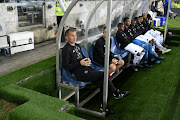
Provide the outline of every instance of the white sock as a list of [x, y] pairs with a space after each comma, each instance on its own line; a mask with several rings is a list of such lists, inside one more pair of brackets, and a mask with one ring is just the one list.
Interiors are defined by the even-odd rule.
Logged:
[[139, 56], [135, 55], [134, 54], [133, 65], [136, 65], [138, 61], [138, 57]]
[[139, 64], [145, 54], [145, 52], [141, 52], [140, 56], [138, 56], [138, 59], [137, 64]]

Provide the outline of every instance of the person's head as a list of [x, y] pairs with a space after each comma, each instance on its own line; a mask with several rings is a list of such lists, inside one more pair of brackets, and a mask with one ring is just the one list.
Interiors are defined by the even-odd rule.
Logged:
[[138, 25], [140, 23], [140, 19], [141, 18], [137, 17], [136, 22]]
[[140, 24], [143, 20], [143, 16], [139, 16], [140, 22]]
[[147, 14], [147, 16], [148, 20], [152, 20], [152, 18], [150, 14]]
[[131, 21], [131, 25], [134, 26], [135, 26], [136, 22], [134, 19], [132, 20]]
[[139, 17], [134, 17], [134, 21], [137, 21], [137, 18]]
[[69, 30], [66, 30], [65, 35], [66, 38], [68, 43], [71, 44], [75, 44], [76, 42], [77, 37], [76, 32], [76, 30], [71, 28], [67, 29]]
[[125, 26], [129, 26], [130, 25], [130, 21], [128, 17], [125, 17], [124, 20], [124, 24]]
[[106, 27], [104, 27], [103, 30], [103, 36], [105, 40], [106, 38]]
[[147, 17], [145, 13], [142, 14], [144, 20], [145, 18], [146, 20], [146, 16]]
[[118, 26], [117, 26], [119, 31], [124, 31], [124, 24], [123, 23], [119, 23]]

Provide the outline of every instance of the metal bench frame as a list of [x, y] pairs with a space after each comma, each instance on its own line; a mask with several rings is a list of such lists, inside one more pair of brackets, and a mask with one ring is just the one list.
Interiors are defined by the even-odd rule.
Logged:
[[[70, 84], [72, 83], [66, 84], [66, 83], [61, 81], [61, 65], [60, 52], [61, 38], [63, 27], [68, 15], [72, 9], [76, 4], [79, 0], [73, 0], [66, 11], [60, 23], [56, 40], [56, 50], [57, 48], [56, 57], [56, 84], [59, 91], [59, 98], [62, 99], [66, 100], [75, 94], [76, 103], [75, 106], [75, 110], [90, 114], [97, 116], [105, 117], [106, 113], [105, 112], [107, 104], [108, 83], [107, 82], [108, 76], [109, 64], [107, 65], [105, 65], [104, 72], [104, 78], [105, 80], [103, 88], [103, 112], [99, 112], [83, 108], [83, 105], [86, 103], [100, 91], [99, 87], [98, 89], [97, 89], [91, 94], [81, 102], [80, 103], [79, 96], [79, 91], [80, 87], [75, 85]], [[113, 7], [112, 6], [112, 0], [108, 0], [107, 15], [106, 29], [107, 29], [106, 39], [110, 39], [111, 25], [111, 13], [117, 6], [122, 0], [117, 0], [117, 1]], [[93, 15], [99, 7], [105, 0], [100, 0], [91, 13], [87, 19], [87, 23], [90, 23]], [[112, 76], [111, 80], [112, 80], [120, 74], [123, 70], [125, 68], [130, 66], [131, 54], [129, 54], [128, 57], [128, 64], [123, 67]], [[63, 98], [61, 96], [61, 87], [69, 88], [69, 89], [73, 90], [72, 92]], [[111, 43], [108, 41], [106, 41], [106, 46], [107, 44], [106, 50], [105, 50], [107, 54], [105, 56], [105, 63], [109, 63], [109, 46], [107, 46]], [[84, 45], [87, 50], [88, 36], [89, 24], [86, 24], [85, 39]], [[130, 5], [135, 0], [130, 0], [126, 6]], [[122, 21], [120, 20], [119, 20], [120, 22]]]

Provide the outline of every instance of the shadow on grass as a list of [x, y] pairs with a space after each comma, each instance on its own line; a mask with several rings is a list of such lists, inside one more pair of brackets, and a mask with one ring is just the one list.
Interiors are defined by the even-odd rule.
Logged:
[[174, 114], [175, 112], [176, 114], [176, 109], [178, 105], [178, 103], [180, 99], [180, 80], [179, 80], [177, 85], [176, 88], [175, 92], [173, 96], [169, 105], [168, 104], [168, 108], [165, 113], [163, 117], [162, 116], [163, 119], [161, 120], [169, 120], [173, 118]]
[[[125, 69], [118, 77], [116, 77], [113, 81], [113, 82], [116, 88], [121, 89], [121, 88], [134, 73], [135, 75], [135, 72], [130, 68]], [[83, 106], [83, 107], [93, 110], [100, 112], [100, 106], [101, 102], [100, 101], [102, 96], [99, 95], [101, 94], [97, 94], [94, 98], [91, 99], [88, 103]], [[115, 118], [114, 115], [108, 115], [107, 117], [103, 118], [101, 118], [90, 115], [78, 112], [79, 111], [75, 111], [75, 116], [76, 116], [89, 120], [108, 120], [117, 119], [119, 118]], [[114, 97], [112, 95], [112, 93], [110, 90], [108, 95], [110, 99], [110, 97]], [[81, 92], [82, 92], [82, 94], [88, 91], [88, 90], [87, 88], [84, 92], [84, 88]], [[119, 112], [115, 111], [114, 110], [115, 114], [119, 114], [117, 113]], [[111, 109], [111, 106], [110, 107]]]

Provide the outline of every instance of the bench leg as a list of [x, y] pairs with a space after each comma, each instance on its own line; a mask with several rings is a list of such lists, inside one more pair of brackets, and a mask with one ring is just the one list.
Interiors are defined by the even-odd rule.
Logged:
[[59, 93], [59, 99], [62, 99], [61, 92], [61, 87], [59, 85], [58, 95]]
[[75, 92], [75, 97], [76, 107], [80, 106], [79, 105], [79, 90], [78, 88]]

